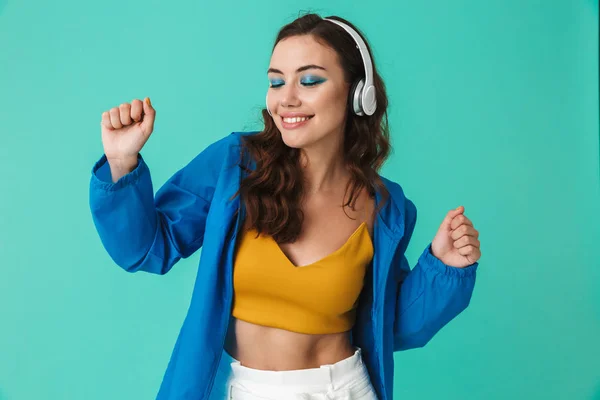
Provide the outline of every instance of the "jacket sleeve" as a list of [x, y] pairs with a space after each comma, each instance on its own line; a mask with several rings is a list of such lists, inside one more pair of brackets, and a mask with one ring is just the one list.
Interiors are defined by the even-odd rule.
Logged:
[[415, 227], [417, 213], [416, 208], [412, 201], [405, 199], [405, 234], [400, 243], [394, 258], [394, 266], [400, 270], [398, 283], [394, 327], [394, 351], [399, 351], [422, 347], [429, 342], [434, 335], [468, 306], [473, 292], [478, 262], [464, 268], [453, 267], [445, 264], [431, 253], [431, 242], [425, 249], [420, 256], [415, 266], [411, 271], [405, 252]]
[[205, 224], [220, 170], [228, 150], [226, 146], [230, 141], [228, 136], [210, 145], [185, 166], [168, 179], [166, 183], [154, 194], [150, 171], [142, 156], [138, 154], [138, 164], [134, 170], [113, 183], [111, 178], [110, 167], [104, 154], [94, 165], [90, 182], [89, 200], [92, 217], [103, 246], [116, 264], [128, 272], [143, 271], [162, 275], [168, 272], [179, 259], [188, 257], [201, 247], [204, 239]]

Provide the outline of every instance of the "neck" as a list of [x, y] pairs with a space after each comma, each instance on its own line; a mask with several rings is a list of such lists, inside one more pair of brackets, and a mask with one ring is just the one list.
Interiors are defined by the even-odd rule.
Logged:
[[[305, 188], [306, 194], [316, 194], [329, 192], [339, 190], [341, 184], [345, 187], [349, 174], [344, 162], [343, 147], [343, 143], [333, 135], [331, 135], [332, 140], [328, 143], [318, 143], [309, 148], [303, 148], [301, 154], [301, 163], [306, 184]], [[338, 138], [344, 137], [339, 134]], [[332, 149], [338, 149], [333, 152]]]

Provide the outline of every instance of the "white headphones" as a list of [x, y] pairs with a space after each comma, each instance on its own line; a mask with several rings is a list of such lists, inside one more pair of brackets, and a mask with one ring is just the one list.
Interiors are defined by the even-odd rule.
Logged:
[[[323, 20], [329, 21], [338, 25], [348, 32], [354, 40], [361, 55], [363, 61], [365, 72], [365, 78], [354, 83], [350, 91], [350, 97], [353, 113], [358, 116], [371, 115], [376, 111], [376, 90], [373, 84], [373, 72], [372, 61], [369, 52], [365, 43], [357, 32], [349, 26], [339, 21], [333, 19], [325, 18]], [[267, 104], [266, 108], [270, 116], [273, 116], [269, 108], [267, 99]]]

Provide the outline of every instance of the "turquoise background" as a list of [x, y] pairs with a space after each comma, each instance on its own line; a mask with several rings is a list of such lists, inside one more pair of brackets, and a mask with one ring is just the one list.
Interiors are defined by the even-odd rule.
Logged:
[[442, 330], [425, 348], [396, 353], [395, 399], [600, 399], [600, 220], [598, 80], [598, 1], [431, 1], [427, 2], [289, 1], [218, 2], [104, 1], [0, 1], [0, 287], [0, 399], [154, 399], [188, 306], [200, 252], [181, 262], [166, 276], [126, 273], [110, 261], [95, 232], [88, 207], [88, 182], [93, 164], [102, 154], [99, 126], [103, 110], [150, 95], [157, 112], [155, 130], [143, 153], [152, 171], [155, 189], [210, 143], [235, 130], [260, 129], [259, 112], [264, 103], [271, 45], [279, 28], [305, 11], [344, 16], [364, 31], [373, 47], [375, 61], [388, 87], [394, 151], [382, 174], [399, 182], [420, 210], [417, 225], [407, 255], [412, 264], [432, 238], [448, 210], [462, 204], [480, 232], [483, 254], [471, 306]]

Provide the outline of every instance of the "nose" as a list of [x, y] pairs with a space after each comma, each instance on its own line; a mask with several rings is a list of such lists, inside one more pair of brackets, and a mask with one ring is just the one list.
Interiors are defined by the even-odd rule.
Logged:
[[281, 106], [285, 108], [288, 107], [297, 107], [301, 105], [301, 102], [298, 96], [298, 91], [296, 85], [288, 84], [290, 85], [285, 85], [279, 89], [280, 101]]

